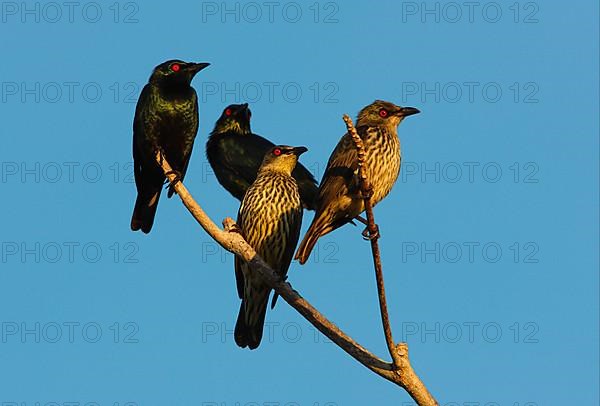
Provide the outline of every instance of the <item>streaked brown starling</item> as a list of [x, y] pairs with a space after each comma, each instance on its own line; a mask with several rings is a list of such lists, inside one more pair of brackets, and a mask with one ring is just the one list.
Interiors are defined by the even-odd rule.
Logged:
[[[254, 181], [266, 152], [274, 146], [272, 142], [256, 134], [252, 133], [250, 125], [251, 113], [247, 103], [243, 104], [234, 104], [225, 108], [209, 137], [206, 146], [206, 156], [220, 184], [236, 198], [241, 201], [248, 188]], [[314, 177], [302, 164], [298, 164], [292, 173], [298, 184], [303, 205], [308, 209], [314, 210], [316, 197], [318, 192], [318, 186]]]
[[[318, 238], [353, 220], [357, 216], [364, 211], [364, 203], [359, 187], [357, 153], [356, 148], [349, 133], [346, 133], [338, 143], [330, 157], [320, 185], [315, 216], [294, 257], [302, 264], [306, 262]], [[385, 101], [378, 100], [364, 108], [359, 112], [356, 124], [357, 131], [364, 143], [365, 151], [365, 170], [373, 189], [372, 202], [374, 206], [387, 196], [396, 181], [400, 171], [401, 157], [400, 143], [397, 133], [397, 127], [405, 117], [419, 113], [418, 109], [411, 107], [401, 107]]]
[[[166, 159], [181, 180], [185, 176], [199, 124], [197, 96], [195, 91], [191, 86], [191, 82], [196, 73], [208, 66], [208, 63], [190, 63], [179, 60], [169, 60], [159, 65], [153, 70], [148, 83], [144, 87], [137, 103], [133, 126], [133, 152], [135, 181], [137, 189], [137, 197], [131, 221], [131, 228], [134, 232], [141, 229], [144, 233], [149, 233], [152, 227], [162, 187], [166, 179], [162, 169], [156, 164], [155, 153], [161, 149]], [[168, 197], [172, 196], [174, 190], [170, 187]]]
[[[307, 151], [306, 147], [292, 147], [280, 145], [272, 148], [266, 153], [255, 181], [248, 189], [242, 201], [238, 215], [237, 224], [243, 237], [278, 275], [285, 278], [299, 238], [303, 210], [297, 184], [291, 174], [298, 160], [298, 156]], [[234, 332], [235, 342], [241, 347], [257, 348], [261, 342], [266, 311], [271, 288], [261, 280], [260, 276], [254, 273], [247, 263], [236, 256], [235, 261], [235, 271], [238, 294], [242, 300]], [[271, 305], [271, 309], [275, 304], [277, 296], [275, 293]]]

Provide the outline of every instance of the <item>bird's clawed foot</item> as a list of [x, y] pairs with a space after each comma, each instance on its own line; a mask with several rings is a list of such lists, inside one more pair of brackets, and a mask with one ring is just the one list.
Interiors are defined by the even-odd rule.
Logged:
[[174, 185], [182, 180], [182, 173], [176, 170], [172, 170], [165, 173], [166, 176], [174, 174], [175, 176], [175, 177], [172, 181], [167, 178], [167, 182], [171, 184], [169, 185]]
[[155, 154], [158, 153], [160, 158], [159, 163], [160, 166], [162, 166], [164, 162], [165, 157], [165, 153], [163, 149], [163, 148], [160, 147], [155, 145], [154, 150], [155, 148]]
[[366, 226], [362, 233], [361, 233], [364, 239], [368, 241], [374, 239], [379, 238], [380, 234], [379, 232], [379, 228], [377, 224], [374, 225], [375, 229], [373, 233], [370, 232], [369, 228], [369, 224], [368, 220], [359, 215], [353, 219], [358, 221]]
[[375, 224], [375, 229], [372, 233], [368, 226], [363, 230], [362, 235], [364, 240], [369, 241], [376, 239], [380, 237], [379, 229], [378, 225]]

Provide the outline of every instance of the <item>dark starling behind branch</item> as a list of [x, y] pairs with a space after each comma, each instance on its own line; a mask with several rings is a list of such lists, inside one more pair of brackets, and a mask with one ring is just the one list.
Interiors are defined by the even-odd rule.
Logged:
[[[250, 126], [251, 112], [247, 104], [234, 104], [225, 108], [221, 116], [216, 123], [214, 129], [207, 140], [206, 151], [207, 158], [220, 184], [236, 198], [241, 201], [246, 191], [256, 178], [257, 173], [266, 152], [274, 146], [272, 142], [258, 135], [252, 133]], [[292, 173], [298, 184], [303, 205], [308, 209], [314, 210], [318, 188], [317, 183], [313, 176], [302, 164], [298, 164]]]

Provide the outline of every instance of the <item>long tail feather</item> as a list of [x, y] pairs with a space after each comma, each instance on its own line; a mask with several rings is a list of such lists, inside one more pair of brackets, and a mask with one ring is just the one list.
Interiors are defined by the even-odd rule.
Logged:
[[150, 232], [152, 228], [156, 212], [161, 190], [159, 189], [150, 195], [138, 193], [131, 221], [131, 230], [136, 231], [141, 229], [146, 234]]
[[300, 264], [305, 264], [307, 261], [311, 253], [319, 238], [333, 230], [333, 227], [330, 225], [329, 216], [325, 215], [321, 213], [317, 213], [312, 223], [299, 246], [295, 255], [295, 259], [297, 259]]
[[234, 332], [234, 338], [237, 345], [243, 348], [247, 347], [252, 350], [257, 348], [260, 344], [262, 338], [265, 318], [268, 304], [268, 290], [266, 297], [262, 300], [257, 300], [253, 299], [248, 302], [244, 299], [241, 304]]

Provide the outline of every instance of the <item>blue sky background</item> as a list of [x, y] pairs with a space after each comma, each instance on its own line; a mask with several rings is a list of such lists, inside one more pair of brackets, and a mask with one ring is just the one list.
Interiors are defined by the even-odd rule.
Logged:
[[[205, 139], [227, 103], [250, 101], [254, 131], [278, 142], [309, 147], [302, 161], [320, 176], [331, 150], [345, 130], [342, 118], [378, 98], [422, 109], [422, 114], [407, 119], [398, 129], [403, 149], [403, 173], [391, 195], [376, 209], [394, 338], [409, 342], [413, 366], [441, 404], [548, 405], [598, 405], [598, 5], [593, 2], [481, 2], [471, 10], [461, 3], [409, 2], [275, 2], [271, 13], [264, 3], [204, 2], [83, 2], [71, 9], [62, 3], [1, 2], [2, 93], [0, 318], [0, 404], [95, 403], [102, 405], [315, 405], [412, 404], [405, 392], [365, 369], [324, 338], [282, 300], [268, 315], [264, 340], [257, 352], [239, 349], [231, 338], [239, 303], [235, 289], [232, 256], [218, 248], [196, 224], [177, 198], [162, 198], [152, 234], [144, 235], [128, 230], [136, 190], [131, 177], [131, 128], [136, 100], [154, 65], [172, 57], [213, 63], [192, 82], [199, 93], [201, 124], [185, 184], [215, 221], [237, 214], [238, 203], [218, 185], [203, 156]], [[293, 286], [335, 323], [376, 354], [388, 358], [379, 319], [369, 246], [349, 225], [323, 238], [307, 266], [291, 265], [289, 279]], [[306, 213], [304, 230], [313, 217]]]

